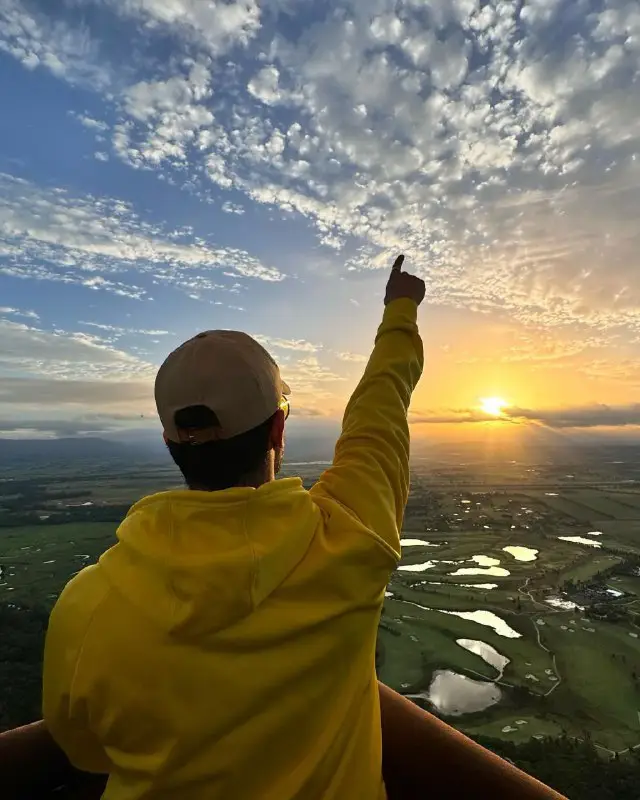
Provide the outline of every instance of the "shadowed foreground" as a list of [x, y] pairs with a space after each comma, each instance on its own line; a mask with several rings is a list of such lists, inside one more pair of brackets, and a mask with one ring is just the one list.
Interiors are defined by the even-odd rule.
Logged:
[[[389, 800], [416, 800], [427, 797], [462, 796], [489, 796], [494, 800], [513, 798], [520, 800], [563, 800], [560, 795], [421, 709], [380, 683], [384, 764], [383, 768]], [[42, 721], [0, 735], [0, 785], [4, 800], [32, 800], [36, 798], [66, 800], [98, 800], [104, 788], [105, 777], [80, 773], [74, 769], [50, 737]]]

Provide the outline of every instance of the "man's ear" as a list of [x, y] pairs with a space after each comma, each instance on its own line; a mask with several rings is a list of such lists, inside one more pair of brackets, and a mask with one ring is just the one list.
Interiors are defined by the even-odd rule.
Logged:
[[283, 410], [278, 410], [275, 415], [272, 424], [270, 435], [270, 448], [277, 450], [282, 449], [284, 445], [285, 414]]

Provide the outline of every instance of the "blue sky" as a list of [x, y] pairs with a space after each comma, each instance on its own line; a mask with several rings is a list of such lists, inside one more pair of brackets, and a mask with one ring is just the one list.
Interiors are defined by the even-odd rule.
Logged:
[[238, 328], [263, 338], [294, 389], [294, 407], [304, 419], [337, 416], [363, 367], [381, 311], [385, 272], [398, 251], [428, 282], [428, 298], [420, 318], [429, 356], [428, 375], [415, 398], [415, 419], [436, 427], [477, 421], [479, 397], [504, 396], [514, 418], [558, 428], [638, 425], [640, 384], [640, 5], [626, 0], [432, 0], [342, 0], [338, 2], [154, 0], [0, 0], [0, 402], [1, 435], [107, 432], [153, 422], [152, 378], [166, 352], [201, 328]]

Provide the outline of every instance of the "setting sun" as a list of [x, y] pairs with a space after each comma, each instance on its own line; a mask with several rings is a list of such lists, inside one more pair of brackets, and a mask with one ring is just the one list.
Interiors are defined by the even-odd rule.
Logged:
[[505, 408], [509, 405], [505, 400], [499, 397], [489, 397], [487, 398], [482, 398], [480, 402], [481, 403], [480, 408], [486, 414], [492, 416], [502, 416], [504, 408]]

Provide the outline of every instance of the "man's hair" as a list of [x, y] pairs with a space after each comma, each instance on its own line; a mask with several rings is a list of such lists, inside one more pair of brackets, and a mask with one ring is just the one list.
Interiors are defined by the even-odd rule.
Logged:
[[[240, 485], [258, 469], [265, 461], [270, 448], [270, 434], [275, 414], [249, 431], [228, 439], [222, 439], [198, 444], [167, 442], [168, 449], [174, 461], [181, 471], [189, 488], [211, 491], [223, 490]], [[219, 425], [216, 415], [207, 406], [193, 406], [176, 412], [175, 423], [178, 428], [196, 430]]]

